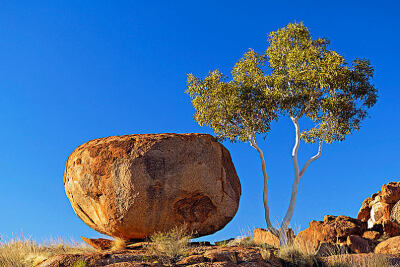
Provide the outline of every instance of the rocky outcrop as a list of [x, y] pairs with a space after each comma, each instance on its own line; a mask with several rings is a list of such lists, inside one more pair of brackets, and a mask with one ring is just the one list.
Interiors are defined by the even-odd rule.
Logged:
[[92, 140], [80, 146], [68, 157], [64, 179], [65, 190], [75, 212], [87, 225], [101, 233], [126, 240], [144, 238], [158, 231], [167, 231], [178, 225], [183, 225], [198, 236], [211, 234], [223, 228], [234, 216], [237, 210], [241, 193], [240, 183], [228, 150], [208, 134], [140, 134], [134, 135], [116, 136]]
[[400, 208], [400, 204], [395, 207], [399, 207], [399, 208], [394, 209], [395, 204], [400, 200], [400, 182], [390, 182], [389, 184], [384, 184], [379, 192], [375, 193], [370, 197], [364, 200], [360, 209], [358, 213], [357, 218], [362, 221], [368, 223], [368, 229], [380, 229], [386, 237], [392, 237], [400, 234], [400, 226], [398, 218], [399, 214], [398, 210]]
[[298, 233], [295, 239], [295, 243], [303, 247], [309, 247], [317, 250], [320, 243], [327, 242], [333, 244], [339, 244], [346, 243], [348, 236], [353, 235], [362, 235], [366, 228], [366, 223], [356, 219], [346, 216], [337, 216], [327, 215], [324, 217], [324, 221], [311, 221], [308, 228]]

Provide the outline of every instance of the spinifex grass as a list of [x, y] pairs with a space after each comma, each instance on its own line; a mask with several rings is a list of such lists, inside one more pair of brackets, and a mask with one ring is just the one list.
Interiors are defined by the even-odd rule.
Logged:
[[46, 243], [40, 244], [30, 239], [15, 237], [11, 239], [0, 243], [0, 267], [6, 267], [13, 266], [17, 267], [22, 266], [34, 266], [54, 255], [63, 254], [74, 254], [94, 251], [90, 247], [76, 243], [66, 243], [61, 240], [53, 240]]

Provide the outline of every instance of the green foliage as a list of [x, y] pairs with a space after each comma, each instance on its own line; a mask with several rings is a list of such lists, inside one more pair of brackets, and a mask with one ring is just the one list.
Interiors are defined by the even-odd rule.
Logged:
[[361, 122], [367, 115], [367, 109], [373, 106], [377, 100], [377, 91], [371, 82], [373, 75], [373, 68], [367, 59], [356, 59], [349, 65], [343, 57], [335, 51], [328, 48], [329, 42], [326, 38], [312, 39], [310, 32], [302, 23], [292, 23], [283, 28], [269, 34], [268, 41], [269, 45], [264, 55], [260, 55], [251, 49], [233, 66], [231, 79], [216, 70], [212, 71], [204, 79], [198, 78], [192, 74], [188, 74], [188, 84], [186, 92], [191, 98], [195, 109], [194, 120], [201, 125], [207, 125], [213, 129], [218, 138], [234, 141], [247, 141], [256, 134], [268, 134], [272, 120], [277, 120], [280, 115], [287, 115], [296, 120], [307, 116], [313, 123], [313, 127], [302, 132], [301, 137], [305, 142], [314, 142], [320, 140], [325, 136], [324, 142], [343, 141], [347, 135], [359, 129]]
[[277, 118], [277, 108], [275, 97], [268, 97], [269, 93], [273, 94], [274, 90], [269, 91], [265, 84], [265, 76], [262, 70], [265, 61], [265, 57], [259, 55], [251, 49], [235, 65], [232, 72], [233, 78], [231, 81], [226, 81], [228, 78], [217, 70], [213, 71], [204, 79], [200, 79], [191, 74], [188, 75], [188, 87], [186, 92], [192, 97], [192, 103], [196, 110], [194, 117], [195, 121], [201, 125], [206, 125], [211, 127], [220, 139], [226, 139], [243, 141], [247, 141], [252, 134], [259, 133], [265, 133], [270, 130], [270, 121]]

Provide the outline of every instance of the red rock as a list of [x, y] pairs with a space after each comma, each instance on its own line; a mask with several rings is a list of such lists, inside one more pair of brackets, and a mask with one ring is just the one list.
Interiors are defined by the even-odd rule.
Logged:
[[366, 223], [356, 219], [346, 216], [336, 216], [328, 215], [324, 217], [324, 222], [318, 221], [314, 221], [310, 222], [309, 227], [298, 234], [295, 239], [295, 242], [301, 246], [306, 247], [312, 248], [316, 250], [321, 242], [328, 242], [332, 244], [336, 244], [346, 242], [348, 236], [353, 235], [361, 235], [366, 229]]
[[370, 213], [371, 209], [370, 204], [373, 200], [373, 199], [371, 196], [363, 201], [362, 205], [358, 213], [357, 218], [358, 219], [364, 222], [366, 222], [368, 221], [370, 217]]
[[381, 235], [378, 231], [367, 231], [363, 233], [362, 237], [366, 239], [373, 240], [375, 241], [378, 240]]
[[106, 250], [111, 248], [113, 244], [113, 240], [106, 239], [102, 238], [95, 239], [91, 239], [81, 236], [81, 239], [87, 244], [96, 249], [101, 250]]
[[373, 224], [382, 224], [383, 221], [390, 220], [390, 214], [393, 207], [393, 204], [389, 204], [382, 202], [375, 202], [377, 203], [373, 204], [370, 213], [370, 219]]
[[356, 253], [368, 253], [373, 252], [374, 247], [375, 247], [373, 243], [369, 240], [368, 240], [356, 235], [351, 235], [347, 237], [347, 245], [351, 250], [352, 251]]
[[[400, 182], [391, 182], [382, 186], [381, 191], [379, 191], [363, 201], [362, 206], [359, 211], [357, 218], [363, 221], [368, 221], [368, 229], [383, 229], [385, 235], [388, 236], [400, 235], [400, 202], [396, 209], [394, 209], [395, 203], [399, 202], [400, 198]], [[399, 212], [395, 210], [399, 208]], [[395, 219], [397, 215], [399, 219]]]
[[200, 236], [211, 234], [223, 228], [235, 215], [238, 207], [241, 191], [240, 183], [228, 150], [208, 134], [139, 134], [102, 138], [90, 141], [78, 147], [69, 157], [67, 161], [64, 179], [65, 190], [75, 212], [89, 226], [101, 233], [126, 240], [144, 238], [158, 231], [167, 231], [178, 225], [185, 224], [188, 231], [196, 233]]
[[395, 236], [397, 237], [393, 237], [381, 242], [377, 245], [374, 251], [375, 253], [386, 254], [394, 254], [398, 255], [400, 252], [400, 236]]
[[383, 230], [387, 237], [392, 237], [400, 235], [400, 225], [396, 223], [389, 220], [386, 220], [382, 222]]
[[176, 263], [179, 264], [186, 265], [200, 263], [209, 261], [210, 260], [202, 255], [192, 255], [187, 257], [186, 257], [181, 260], [178, 262]]
[[260, 228], [256, 228], [253, 232], [253, 242], [257, 244], [267, 244], [274, 247], [278, 248], [280, 247], [280, 243], [279, 238], [274, 235], [269, 231]]
[[228, 250], [218, 249], [213, 249], [215, 250], [207, 251], [208, 252], [204, 253], [204, 257], [208, 258], [211, 262], [232, 262], [237, 263], [238, 259], [237, 258], [236, 252]]
[[390, 204], [394, 204], [398, 201], [400, 200], [400, 182], [391, 182], [387, 184], [385, 184], [383, 185], [381, 191], [382, 198], [382, 202]]
[[[253, 232], [253, 242], [257, 244], [267, 244], [273, 247], [278, 248], [280, 247], [280, 243], [279, 238], [272, 234], [271, 232], [261, 228], [256, 228]], [[294, 232], [290, 227], [287, 231], [287, 235], [288, 243], [291, 244], [295, 238], [295, 236]]]

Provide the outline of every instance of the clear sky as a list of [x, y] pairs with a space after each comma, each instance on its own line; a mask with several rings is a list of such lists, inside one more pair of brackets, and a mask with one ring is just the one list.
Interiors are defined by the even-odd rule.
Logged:
[[[399, 63], [400, 23], [398, 17], [400, 7], [397, 1], [207, 1], [67, 1], [0, 1], [0, 141], [0, 234], [9, 238], [13, 233], [40, 240], [58, 237], [79, 240], [80, 235], [93, 238], [101, 235], [88, 227], [75, 215], [64, 192], [63, 177], [66, 158], [79, 145], [94, 138], [135, 133], [188, 132], [212, 132], [209, 128], [196, 125], [192, 119], [194, 111], [189, 98], [185, 93], [187, 72], [203, 77], [211, 70], [217, 68], [228, 74], [236, 61], [251, 47], [262, 54], [266, 48], [267, 33], [278, 29], [291, 22], [304, 22], [314, 37], [325, 37], [331, 40], [331, 46], [350, 61], [356, 57], [369, 58], [376, 71], [374, 82], [379, 91], [379, 100], [360, 130], [341, 143], [325, 146], [322, 157], [311, 165], [300, 184], [298, 199], [292, 223], [296, 231], [306, 228], [310, 220], [322, 220], [325, 214], [356, 216], [362, 201], [376, 191], [385, 183], [400, 180], [400, 167], [398, 154], [400, 150]], [[262, 199], [262, 175], [257, 152], [247, 144], [224, 142], [225, 146], [229, 149], [242, 184], [242, 197], [237, 215], [224, 229], [206, 239], [213, 241], [246, 234], [255, 227], [265, 227]], [[293, 175], [290, 153], [294, 140], [294, 129], [289, 119], [285, 118], [273, 125], [271, 134], [260, 145], [264, 151], [270, 178], [270, 205], [272, 221], [280, 221], [288, 205]], [[301, 163], [314, 153], [317, 147], [302, 144], [299, 151]]]

